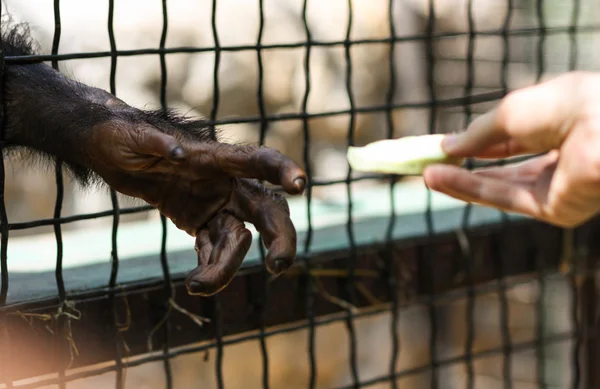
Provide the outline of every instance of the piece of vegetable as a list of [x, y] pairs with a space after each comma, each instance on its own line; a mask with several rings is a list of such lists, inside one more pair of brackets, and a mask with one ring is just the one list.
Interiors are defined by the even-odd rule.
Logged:
[[442, 151], [441, 143], [446, 134], [430, 134], [432, 135], [408, 136], [396, 139], [388, 139], [373, 142], [363, 147], [349, 147], [347, 153], [347, 159], [352, 169], [357, 171], [364, 172], [405, 175], [421, 175], [426, 167], [431, 164], [450, 164], [460, 166], [465, 158], [450, 157]]

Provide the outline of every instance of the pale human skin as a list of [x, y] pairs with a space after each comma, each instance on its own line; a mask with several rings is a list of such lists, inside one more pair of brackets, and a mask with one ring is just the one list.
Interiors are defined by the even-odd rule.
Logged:
[[565, 74], [546, 82], [509, 93], [496, 108], [475, 119], [464, 132], [448, 136], [441, 145], [448, 155], [479, 158], [503, 158], [520, 155], [546, 153], [522, 163], [471, 171], [456, 166], [440, 165], [431, 165], [424, 172], [425, 183], [431, 189], [465, 201], [525, 215], [562, 227], [577, 227], [594, 217], [600, 210], [600, 73], [578, 71]]

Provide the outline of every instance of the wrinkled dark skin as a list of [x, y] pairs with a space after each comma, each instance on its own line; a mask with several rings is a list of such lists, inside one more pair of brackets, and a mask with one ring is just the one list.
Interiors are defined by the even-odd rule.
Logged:
[[[255, 180], [266, 180], [292, 194], [303, 193], [307, 176], [298, 165], [275, 150], [262, 147], [230, 145], [219, 142], [203, 121], [183, 118], [171, 112], [143, 111], [130, 106], [106, 92], [69, 79], [45, 64], [7, 65], [4, 99], [6, 106], [6, 136], [9, 148], [33, 150], [36, 154], [62, 160], [80, 183], [87, 185], [100, 179], [121, 193], [142, 199], [155, 207], [179, 228], [196, 237], [198, 267], [189, 274], [186, 283], [189, 293], [207, 296], [219, 292], [231, 281], [241, 264], [251, 244], [251, 234], [243, 222], [251, 222], [261, 234], [268, 253], [265, 264], [271, 273], [278, 274], [292, 266], [296, 252], [296, 231], [290, 219], [288, 204], [282, 196], [272, 192]], [[3, 48], [6, 56], [33, 54], [32, 43], [28, 38], [26, 29], [14, 29], [3, 33]]]
[[93, 169], [112, 187], [121, 193], [140, 198], [155, 206], [179, 228], [196, 237], [199, 267], [189, 275], [187, 285], [190, 293], [213, 294], [228, 284], [239, 267], [250, 246], [252, 234], [244, 227], [243, 220], [252, 223], [262, 235], [267, 250], [266, 265], [271, 273], [278, 274], [292, 266], [296, 252], [296, 232], [290, 219], [287, 203], [281, 195], [272, 192], [249, 178], [264, 180], [283, 187], [289, 194], [299, 194], [304, 190], [306, 175], [295, 163], [273, 149], [248, 146], [236, 146], [209, 141], [200, 142], [166, 134], [146, 124], [108, 122], [95, 127], [89, 145], [94, 162]]

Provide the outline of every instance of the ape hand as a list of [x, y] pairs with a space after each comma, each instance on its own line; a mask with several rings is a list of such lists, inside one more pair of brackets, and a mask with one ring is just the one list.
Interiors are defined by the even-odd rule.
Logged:
[[[239, 267], [251, 243], [251, 235], [244, 225], [244, 220], [253, 223], [261, 234], [268, 251], [266, 263], [271, 273], [279, 273], [292, 266], [296, 250], [296, 233], [290, 218], [286, 200], [250, 179], [262, 179], [283, 187], [290, 194], [302, 193], [306, 180], [305, 173], [294, 163], [273, 149], [221, 144], [213, 139], [204, 122], [189, 120], [164, 111], [143, 111], [130, 106], [107, 92], [70, 79], [43, 63], [22, 65], [7, 65], [4, 70], [6, 83], [3, 93], [3, 102], [8, 111], [4, 130], [7, 147], [25, 147], [32, 151], [61, 160], [83, 185], [89, 183], [91, 169], [119, 192], [140, 198], [155, 206], [179, 228], [196, 237], [198, 267], [189, 276], [186, 284], [190, 293], [208, 295], [216, 293], [228, 284]], [[30, 40], [12, 32], [1, 44], [8, 55], [31, 55], [31, 49], [22, 45]]]
[[252, 223], [262, 235], [267, 250], [266, 265], [271, 273], [278, 274], [292, 266], [296, 253], [296, 232], [289, 216], [289, 208], [283, 196], [272, 192], [252, 179], [266, 180], [276, 185], [281, 185], [290, 195], [303, 193], [307, 176], [298, 165], [274, 149], [250, 146], [235, 146], [214, 141], [198, 140], [186, 133], [172, 129], [167, 132], [147, 123], [113, 120], [95, 127], [91, 133], [89, 146], [92, 169], [116, 190], [124, 194], [140, 198], [155, 206], [179, 228], [196, 237], [196, 248], [199, 266], [189, 274], [186, 283], [189, 294], [212, 295], [221, 290], [232, 280], [251, 244], [251, 232], [244, 227], [244, 221]]

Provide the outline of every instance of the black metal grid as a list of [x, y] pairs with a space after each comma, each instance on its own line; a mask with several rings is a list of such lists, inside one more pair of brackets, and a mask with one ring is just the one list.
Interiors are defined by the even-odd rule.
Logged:
[[[161, 279], [118, 285], [119, 261], [117, 239], [120, 215], [151, 210], [149, 206], [120, 208], [115, 191], [111, 191], [112, 211], [62, 217], [63, 186], [60, 160], [56, 165], [57, 195], [54, 218], [21, 223], [8, 223], [3, 196], [0, 202], [0, 268], [1, 272], [0, 305], [1, 354], [10, 354], [12, 334], [22, 330], [21, 317], [10, 316], [16, 312], [34, 314], [55, 313], [52, 334], [33, 331], [45, 323], [30, 324], [38, 355], [57, 359], [51, 370], [59, 375], [36, 383], [13, 385], [11, 381], [27, 377], [27, 367], [17, 372], [2, 370], [6, 387], [31, 388], [55, 383], [61, 388], [74, 379], [116, 371], [116, 388], [122, 388], [125, 369], [153, 361], [163, 361], [166, 388], [174, 387], [170, 361], [175, 356], [216, 349], [216, 387], [224, 388], [223, 359], [225, 346], [255, 339], [260, 341], [263, 387], [269, 388], [269, 357], [266, 340], [273, 335], [307, 328], [309, 332], [306, 354], [309, 361], [309, 387], [315, 389], [320, 366], [315, 353], [316, 332], [319, 326], [340, 320], [345, 324], [348, 336], [350, 388], [367, 387], [384, 382], [397, 389], [399, 378], [430, 371], [430, 388], [442, 388], [438, 374], [443, 366], [464, 363], [468, 388], [475, 387], [474, 361], [492, 354], [503, 354], [504, 388], [512, 388], [511, 358], [514, 352], [532, 348], [537, 354], [537, 385], [544, 388], [544, 345], [574, 338], [572, 354], [573, 368], [572, 388], [599, 388], [600, 376], [597, 371], [595, 262], [600, 251], [598, 222], [594, 221], [576, 231], [565, 231], [533, 221], [512, 222], [505, 214], [500, 225], [473, 230], [469, 225], [472, 207], [464, 207], [461, 229], [455, 234], [434, 234], [430, 192], [425, 217], [429, 233], [421, 239], [394, 241], [392, 234], [398, 219], [395, 214], [396, 206], [393, 195], [384, 243], [370, 247], [356, 246], [352, 204], [352, 182], [383, 177], [379, 176], [353, 177], [350, 170], [344, 180], [318, 180], [313, 178], [309, 157], [310, 144], [309, 118], [350, 114], [347, 145], [354, 145], [355, 115], [368, 112], [387, 113], [387, 137], [393, 137], [392, 111], [410, 108], [429, 108], [429, 132], [434, 132], [438, 109], [445, 107], [463, 107], [465, 122], [471, 121], [473, 104], [498, 100], [508, 92], [509, 36], [537, 36], [537, 79], [544, 74], [544, 38], [554, 34], [567, 34], [571, 38], [569, 69], [577, 69], [577, 33], [598, 31], [598, 26], [579, 26], [580, 1], [573, 0], [571, 25], [563, 27], [546, 27], [541, 0], [536, 1], [538, 27], [510, 29], [513, 1], [507, 0], [509, 7], [502, 30], [475, 31], [471, 0], [468, 4], [469, 28], [467, 32], [435, 33], [435, 10], [431, 1], [426, 35], [396, 36], [393, 26], [394, 0], [389, 1], [389, 17], [392, 28], [390, 38], [351, 40], [352, 0], [345, 40], [326, 42], [313, 40], [306, 15], [307, 0], [302, 4], [306, 41], [290, 44], [262, 45], [264, 22], [263, 0], [256, 0], [261, 14], [257, 45], [226, 47], [220, 45], [216, 25], [217, 0], [213, 0], [212, 28], [215, 47], [166, 48], [168, 1], [162, 0], [163, 26], [158, 49], [119, 50], [113, 31], [114, 0], [109, 0], [108, 30], [111, 52], [57, 54], [61, 35], [60, 0], [54, 0], [55, 31], [51, 55], [2, 58], [0, 70], [8, 65], [50, 60], [56, 69], [60, 60], [111, 57], [110, 92], [118, 95], [115, 77], [119, 57], [138, 55], [159, 55], [162, 74], [160, 102], [166, 108], [166, 56], [173, 53], [215, 52], [214, 102], [210, 117], [212, 124], [260, 123], [260, 144], [264, 142], [269, 122], [302, 119], [304, 134], [304, 162], [309, 178], [306, 196], [309, 223], [298, 258], [299, 265], [289, 279], [270, 281], [263, 267], [245, 267], [230, 287], [219, 295], [202, 300], [186, 296], [182, 274], [171, 274], [167, 260], [166, 219], [162, 217]], [[7, 269], [7, 249], [10, 230], [26, 229], [44, 225], [53, 225], [57, 244], [56, 273], [57, 297], [5, 305], [10, 279]], [[570, 266], [566, 272], [572, 291], [571, 319], [576, 330], [545, 337], [542, 299], [538, 300], [536, 339], [532, 341], [516, 343], [511, 340], [507, 288], [537, 278], [542, 296], [546, 290], [546, 276], [557, 272], [566, 257]], [[61, 226], [66, 223], [98, 217], [113, 217], [111, 271], [105, 288], [81, 292], [67, 292], [63, 279]], [[263, 79], [262, 52], [266, 50], [305, 48], [305, 93], [300, 114], [267, 115], [263, 101]], [[222, 51], [256, 50], [259, 75], [257, 89], [260, 116], [217, 120], [219, 104], [219, 62]], [[306, 112], [310, 89], [310, 48], [342, 46], [345, 50], [347, 91], [351, 109], [314, 114]], [[314, 231], [311, 222], [312, 187], [345, 183], [348, 200], [346, 231], [350, 246], [342, 252], [317, 253], [310, 250]], [[392, 78], [384, 106], [355, 107], [351, 82], [352, 68], [351, 46], [390, 43], [389, 67]], [[392, 316], [390, 331], [391, 351], [388, 374], [368, 380], [360, 379], [356, 350], [355, 318], [389, 312]], [[394, 103], [394, 49], [396, 43], [423, 40], [427, 48], [429, 100], [420, 102]], [[467, 77], [463, 97], [438, 99], [434, 79], [435, 64], [434, 43], [458, 36], [468, 36]], [[401, 306], [419, 303], [428, 306], [430, 363], [400, 372], [396, 367], [403, 344], [397, 329]], [[478, 36], [502, 36], [504, 44], [501, 90], [474, 95], [474, 42]], [[465, 351], [457, 357], [439, 359], [438, 333], [445, 323], [439, 318], [438, 306], [462, 298], [467, 298]], [[500, 298], [502, 346], [474, 352], [477, 329], [473, 320], [477, 296], [495, 290]], [[381, 302], [374, 305], [356, 289], [362, 273], [370, 271], [377, 275], [367, 285]], [[180, 308], [212, 320], [201, 329], [171, 313]], [[361, 311], [338, 306], [319, 295], [317, 280], [332, 293]], [[67, 375], [66, 365], [83, 366], [113, 360], [113, 365]], [[144, 353], [149, 329], [151, 341], [162, 351], [130, 361], [123, 357]], [[314, 274], [322, 269], [343, 270], [344, 277], [320, 279]], [[466, 275], [460, 283], [448, 278], [448, 267], [460, 268]], [[78, 339], [82, 353], [73, 360], [69, 340]], [[474, 252], [484, 250], [485, 265], [476, 264]], [[390, 193], [394, 191], [397, 177], [388, 177]], [[0, 170], [0, 185], [4, 188], [4, 164]], [[406, 266], [412, 267], [409, 285], [406, 281]], [[400, 301], [398, 290], [413, 297]], [[20, 362], [2, 361], [13, 369]], [[127, 304], [127, 318], [123, 318], [123, 302]], [[125, 331], [135, 325], [140, 333]]]

